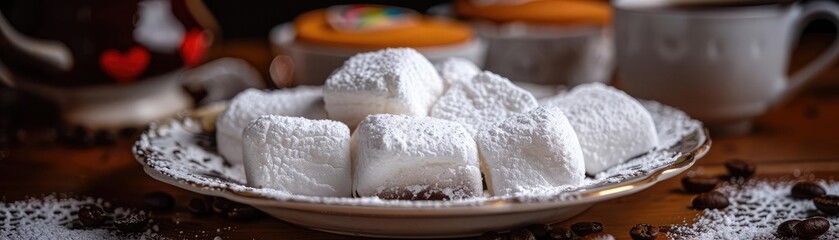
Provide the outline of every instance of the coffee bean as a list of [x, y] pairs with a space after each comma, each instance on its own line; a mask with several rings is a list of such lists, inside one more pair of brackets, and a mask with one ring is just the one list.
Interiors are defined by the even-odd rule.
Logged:
[[712, 191], [716, 186], [720, 180], [718, 178], [702, 177], [684, 177], [682, 180], [682, 184], [686, 192], [691, 193], [700, 193]]
[[202, 198], [193, 198], [190, 200], [189, 207], [188, 205], [190, 212], [191, 212], [196, 215], [206, 215], [212, 213], [212, 207]]
[[157, 191], [155, 192], [148, 193], [143, 197], [143, 201], [146, 206], [156, 209], [163, 210], [167, 210], [171, 209], [174, 205], [175, 201], [173, 197], [169, 194], [164, 192]]
[[693, 199], [692, 204], [693, 208], [698, 210], [707, 209], [719, 209], [726, 208], [729, 204], [728, 198], [724, 194], [714, 191], [710, 192], [704, 193], [698, 195]]
[[127, 233], [133, 233], [142, 232], [146, 227], [149, 221], [148, 217], [142, 214], [130, 214], [130, 215], [114, 220], [114, 225], [119, 231]]
[[87, 227], [98, 227], [102, 225], [106, 221], [109, 216], [102, 208], [97, 205], [88, 204], [90, 205], [81, 206], [78, 212], [78, 217], [82, 226]]
[[733, 159], [726, 162], [725, 166], [729, 173], [730, 177], [736, 177], [747, 178], [753, 176], [757, 168], [753, 165], [740, 159]]
[[793, 186], [791, 190], [791, 194], [793, 198], [802, 199], [812, 199], [815, 197], [821, 196], [826, 194], [825, 189], [818, 184], [813, 182], [798, 182]]
[[822, 212], [829, 215], [836, 215], [839, 211], [839, 196], [835, 195], [824, 195], [813, 198], [813, 202], [816, 207]]
[[230, 209], [227, 213], [227, 217], [234, 220], [239, 221], [247, 221], [255, 219], [261, 216], [263, 214], [259, 210], [253, 207], [245, 205], [237, 206]]
[[570, 228], [572, 232], [579, 236], [585, 236], [592, 233], [602, 232], [603, 230], [603, 226], [601, 223], [597, 222], [579, 222], [571, 225]]
[[536, 238], [533, 233], [527, 230], [522, 228], [517, 228], [519, 229], [514, 229], [508, 233], [508, 239], [511, 240], [536, 240]]
[[479, 238], [479, 240], [506, 240], [506, 238], [502, 235], [494, 231], [489, 231], [491, 232], [486, 232], [482, 234]]
[[798, 223], [793, 227], [793, 231], [794, 235], [800, 238], [810, 239], [819, 237], [820, 236], [829, 230], [831, 224], [826, 218], [820, 217], [808, 218], [810, 219], [803, 220]]
[[611, 235], [606, 233], [600, 232], [596, 232], [598, 233], [593, 233], [585, 236], [582, 238], [580, 239], [585, 240], [615, 240], [615, 238]]
[[530, 231], [532, 233], [538, 238], [540, 238], [546, 236], [551, 229], [551, 227], [547, 225], [543, 224], [534, 224], [526, 227], [526, 229]]
[[629, 231], [630, 235], [633, 240], [654, 240], [657, 238], [659, 231], [658, 227], [647, 224], [637, 224]]
[[791, 237], [795, 235], [793, 229], [796, 224], [800, 222], [800, 220], [789, 220], [782, 222], [777, 228], [777, 232], [780, 236], [787, 237]]
[[554, 240], [572, 240], [574, 236], [572, 231], [567, 228], [554, 226], [548, 234], [548, 235], [547, 239]]

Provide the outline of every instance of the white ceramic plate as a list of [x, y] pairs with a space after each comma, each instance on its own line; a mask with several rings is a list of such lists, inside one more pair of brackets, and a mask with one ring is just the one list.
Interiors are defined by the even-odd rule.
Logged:
[[698, 121], [689, 118], [681, 111], [653, 102], [642, 102], [653, 116], [662, 144], [659, 149], [635, 158], [587, 179], [587, 184], [577, 189], [558, 189], [554, 192], [504, 197], [484, 197], [454, 201], [427, 201], [385, 200], [374, 198], [335, 198], [296, 196], [269, 189], [250, 188], [245, 185], [243, 166], [231, 165], [215, 152], [214, 120], [226, 105], [220, 104], [196, 110], [179, 117], [151, 124], [134, 146], [133, 153], [146, 172], [155, 179], [193, 192], [225, 198], [255, 207], [281, 220], [316, 230], [349, 235], [400, 238], [433, 238], [475, 236], [489, 230], [498, 231], [535, 223], [551, 224], [573, 217], [598, 202], [632, 194], [685, 171], [707, 152], [711, 144], [706, 131]]

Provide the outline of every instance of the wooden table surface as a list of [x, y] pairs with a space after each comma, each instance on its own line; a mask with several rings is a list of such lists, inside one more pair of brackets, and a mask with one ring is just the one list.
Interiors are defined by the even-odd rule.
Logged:
[[[177, 206], [174, 211], [155, 211], [155, 217], [161, 236], [194, 239], [212, 239], [217, 236], [227, 239], [351, 239], [353, 238], [310, 230], [267, 217], [244, 223], [218, 217], [191, 217], [185, 205], [190, 199], [199, 195], [154, 180], [145, 174], [128, 151], [135, 137], [120, 138], [115, 145], [87, 148], [74, 148], [58, 144], [41, 142], [17, 144], [0, 161], [0, 194], [6, 202], [52, 193], [70, 193], [101, 198], [117, 206], [142, 208], [142, 195], [152, 191], [164, 191], [175, 195]], [[708, 154], [697, 162], [691, 171], [700, 171], [712, 175], [725, 173], [721, 163], [732, 158], [741, 158], [757, 164], [758, 178], [773, 178], [798, 174], [812, 174], [817, 177], [831, 179], [839, 174], [839, 80], [839, 67], [834, 67], [818, 77], [815, 83], [790, 102], [757, 118], [755, 131], [749, 135], [733, 137], [713, 137], [713, 146]], [[633, 195], [599, 203], [584, 213], [560, 224], [566, 226], [579, 221], [596, 221], [604, 223], [605, 231], [621, 239], [628, 239], [628, 231], [634, 224], [645, 223], [657, 225], [679, 224], [694, 218], [698, 212], [688, 208], [692, 195], [681, 192], [680, 175]], [[793, 66], [800, 66], [819, 51], [822, 42], [815, 42], [816, 47], [804, 47], [796, 57]]]

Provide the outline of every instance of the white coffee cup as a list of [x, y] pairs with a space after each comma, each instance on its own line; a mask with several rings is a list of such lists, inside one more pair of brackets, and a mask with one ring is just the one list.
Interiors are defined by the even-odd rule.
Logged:
[[824, 18], [839, 26], [839, 5], [832, 2], [819, 2], [713, 7], [695, 7], [679, 8], [642, 6], [636, 1], [627, 0], [615, 2], [615, 29], [619, 77], [628, 93], [636, 97], [655, 100], [677, 107], [723, 132], [748, 132], [751, 120], [796, 92], [805, 82], [830, 65], [839, 52], [839, 40], [834, 41], [831, 46], [813, 61], [790, 76], [787, 75], [792, 48], [806, 24], [817, 18]]

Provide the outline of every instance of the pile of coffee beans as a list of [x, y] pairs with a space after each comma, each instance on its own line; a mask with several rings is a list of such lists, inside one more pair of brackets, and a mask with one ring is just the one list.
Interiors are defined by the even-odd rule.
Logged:
[[579, 239], [602, 240], [609, 240], [615, 238], [611, 235], [603, 232], [603, 225], [598, 222], [579, 222], [573, 224], [568, 228], [557, 225], [550, 226], [543, 224], [535, 224], [522, 228], [514, 229], [505, 234], [492, 231], [483, 233], [479, 239], [484, 240], [566, 240]]
[[827, 215], [836, 215], [839, 211], [839, 196], [828, 194], [824, 188], [817, 183], [804, 181], [795, 184], [791, 189], [790, 194], [793, 198], [803, 200], [812, 200], [816, 208], [823, 213]]
[[836, 215], [839, 211], [839, 196], [828, 194], [822, 186], [814, 182], [797, 182], [791, 189], [790, 195], [795, 199], [812, 200], [817, 209], [823, 213], [829, 215]]
[[[720, 184], [722, 177], [692, 176], [687, 176], [682, 179], [682, 184], [685, 192], [699, 194], [692, 199], [692, 208], [699, 210], [708, 209], [724, 209], [730, 205], [728, 198], [725, 194], [713, 190]], [[754, 175], [756, 171], [756, 166], [748, 162], [741, 159], [731, 159], [724, 164], [728, 174], [725, 178], [736, 181], [742, 181]]]
[[[823, 187], [817, 183], [806, 181], [796, 183], [791, 189], [790, 194], [792, 198], [802, 200], [812, 200], [818, 210], [827, 215], [834, 215], [839, 213], [839, 196], [833, 195], [829, 195]], [[803, 220], [792, 219], [781, 223], [776, 230], [777, 235], [784, 237], [798, 237], [804, 239], [811, 239], [816, 238], [827, 232], [832, 224], [826, 219], [822, 217], [813, 217]]]

